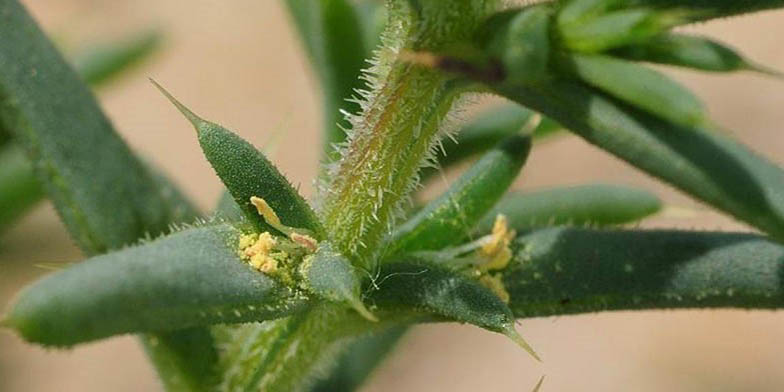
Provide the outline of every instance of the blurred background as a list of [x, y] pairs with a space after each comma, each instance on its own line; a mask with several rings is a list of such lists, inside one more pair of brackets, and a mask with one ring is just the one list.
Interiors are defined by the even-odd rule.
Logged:
[[[97, 0], [28, 0], [22, 2], [64, 49], [121, 36], [156, 25], [166, 34], [163, 48], [142, 66], [98, 91], [99, 100], [121, 134], [134, 149], [165, 170], [205, 210], [211, 209], [223, 188], [202, 155], [190, 126], [146, 80], [153, 76], [196, 112], [239, 133], [259, 147], [270, 147], [272, 161], [307, 195], [311, 195], [319, 150], [320, 107], [316, 84], [284, 11], [275, 0], [191, 1], [145, 0], [108, 2]], [[784, 359], [784, 315], [781, 311], [714, 311], [622, 312], [523, 320], [518, 328], [544, 359], [540, 364], [504, 338], [472, 327], [453, 325], [419, 326], [411, 332], [365, 386], [367, 391], [497, 390], [530, 391], [541, 375], [547, 376], [541, 391], [784, 391], [784, 373], [779, 368]], [[0, 391], [159, 391], [153, 370], [133, 337], [119, 337], [61, 352], [26, 345], [4, 330], [0, 334]], [[521, 189], [603, 182], [640, 186], [655, 192], [671, 207], [640, 226], [711, 230], [749, 230], [744, 226], [719, 215], [651, 179], [575, 137], [566, 135], [536, 146], [516, 186]], [[724, 76], [669, 71], [705, 99], [714, 120], [736, 137], [779, 164], [783, 164], [784, 81], [747, 73]], [[21, 286], [48, 272], [37, 264], [74, 262], [82, 259], [48, 203], [42, 203], [35, 211], [0, 237], [0, 310]], [[784, 70], [784, 12], [768, 12], [689, 28], [727, 42], [762, 64]], [[435, 192], [457, 173], [449, 173], [432, 185]], [[484, 98], [478, 106], [493, 104]]]

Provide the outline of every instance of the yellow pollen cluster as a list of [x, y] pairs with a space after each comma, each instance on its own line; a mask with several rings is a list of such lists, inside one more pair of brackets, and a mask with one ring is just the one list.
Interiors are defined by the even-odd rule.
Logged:
[[239, 241], [240, 257], [247, 262], [253, 267], [258, 270], [265, 273], [274, 273], [278, 267], [278, 262], [275, 258], [271, 257], [271, 252], [274, 246], [277, 245], [277, 240], [267, 232], [259, 234], [250, 234], [242, 235]]
[[488, 261], [479, 267], [483, 271], [504, 269], [508, 264], [512, 257], [512, 253], [509, 245], [516, 235], [515, 230], [509, 229], [507, 219], [504, 215], [499, 214], [496, 218], [491, 234], [479, 250], [479, 254]]

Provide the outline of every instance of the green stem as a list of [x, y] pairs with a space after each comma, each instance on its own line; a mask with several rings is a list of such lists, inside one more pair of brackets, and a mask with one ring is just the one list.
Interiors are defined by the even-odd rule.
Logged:
[[375, 267], [372, 256], [377, 252], [377, 245], [392, 226], [399, 210], [416, 183], [416, 175], [437, 138], [441, 123], [458, 95], [446, 76], [436, 70], [415, 64], [397, 54], [438, 50], [468, 38], [485, 15], [496, 7], [494, 0], [473, 0], [454, 3], [429, 1], [413, 2], [415, 7], [409, 7], [409, 2], [390, 2], [390, 22], [387, 34], [388, 43], [396, 48], [381, 54], [376, 72], [379, 81], [368, 94], [361, 115], [354, 117], [348, 146], [344, 150], [340, 160], [329, 174], [330, 183], [323, 188], [325, 200], [322, 211], [327, 226], [333, 228], [332, 240], [343, 253], [364, 268], [371, 270]]

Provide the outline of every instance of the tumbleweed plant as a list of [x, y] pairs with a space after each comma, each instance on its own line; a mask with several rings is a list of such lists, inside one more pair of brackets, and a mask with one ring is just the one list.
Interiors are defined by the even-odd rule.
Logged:
[[[53, 202], [66, 228], [89, 259], [55, 272], [19, 292], [1, 323], [32, 343], [60, 349], [120, 334], [138, 334], [167, 391], [355, 390], [412, 324], [431, 322], [465, 322], [506, 336], [537, 359], [536, 341], [529, 345], [516, 330], [516, 319], [622, 309], [701, 308], [783, 308], [784, 173], [778, 166], [731, 139], [711, 120], [696, 96], [646, 62], [713, 72], [751, 71], [779, 75], [711, 39], [672, 31], [682, 25], [784, 6], [784, 0], [555, 0], [520, 4], [499, 0], [285, 0], [324, 96], [324, 147], [315, 196], [308, 202], [261, 152], [229, 130], [190, 110], [163, 81], [151, 81], [192, 126], [205, 156], [225, 186], [226, 193], [215, 211], [202, 215], [159, 171], [141, 161], [114, 131], [85, 82], [98, 83], [147, 53], [155, 40], [142, 40], [109, 50], [90, 62], [67, 63], [17, 0], [0, 1], [0, 226], [9, 223], [45, 194]], [[638, 221], [660, 209], [660, 201], [645, 191], [606, 184], [556, 188], [530, 193], [506, 193], [536, 142], [563, 128], [647, 173], [759, 230], [759, 234], [625, 229], [616, 225]], [[443, 168], [475, 156], [479, 157], [442, 195], [423, 203], [420, 184]], [[511, 102], [483, 113], [464, 125], [456, 113], [478, 95], [499, 95]]]

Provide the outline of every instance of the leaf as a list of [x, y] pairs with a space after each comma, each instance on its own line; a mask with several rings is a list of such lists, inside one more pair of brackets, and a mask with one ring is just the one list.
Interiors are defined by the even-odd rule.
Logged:
[[85, 82], [92, 85], [99, 85], [107, 82], [138, 64], [157, 50], [160, 46], [162, 39], [162, 34], [157, 30], [147, 30], [135, 34], [122, 40], [94, 46], [83, 51], [74, 57], [73, 64], [80, 74]]
[[655, 195], [643, 190], [613, 185], [594, 184], [589, 185], [562, 187], [527, 193], [513, 193], [506, 196], [484, 218], [475, 229], [475, 233], [486, 233], [491, 230], [497, 214], [503, 214], [507, 217], [511, 227], [519, 232], [524, 232], [538, 227], [559, 225], [592, 226], [603, 226], [623, 224], [638, 221], [661, 210], [661, 202]]
[[533, 232], [518, 239], [519, 248], [503, 280], [511, 297], [510, 306], [517, 317], [538, 317], [552, 315], [617, 310], [685, 308], [719, 308], [771, 309], [784, 307], [784, 289], [780, 279], [784, 266], [784, 247], [757, 235], [742, 233], [694, 232], [668, 230], [635, 231], [595, 230], [575, 228], [552, 228]]
[[774, 164], [718, 132], [674, 125], [624, 105], [590, 88], [573, 82], [555, 81], [546, 85], [533, 87], [513, 86], [497, 86], [497, 92], [542, 112], [555, 119], [578, 135], [648, 173], [673, 185], [686, 193], [762, 230], [780, 241], [784, 241], [784, 172]]
[[485, 329], [503, 334], [512, 339], [533, 356], [539, 359], [533, 350], [517, 333], [514, 328], [514, 317], [508, 307], [489, 289], [460, 273], [438, 266], [413, 261], [383, 263], [377, 284], [378, 289], [369, 293], [369, 301], [384, 309], [411, 309], [442, 317], [446, 320], [472, 324]]
[[43, 197], [43, 190], [33, 175], [33, 168], [21, 149], [11, 145], [6, 146], [0, 146], [0, 191], [0, 227], [0, 231], [7, 227], [26, 211], [38, 202]]
[[528, 156], [530, 149], [530, 136], [511, 136], [487, 153], [465, 173], [443, 194], [437, 199], [429, 203], [406, 222], [399, 226], [389, 241], [388, 255], [424, 250], [437, 250], [456, 244], [465, 239], [476, 222], [489, 211], [503, 195], [517, 176]]
[[535, 82], [547, 76], [551, 50], [550, 39], [551, 27], [550, 23], [552, 11], [548, 5], [526, 7], [502, 23], [494, 21], [489, 23], [500, 25], [488, 43], [484, 45], [489, 55], [500, 60], [502, 65], [506, 69], [514, 69], [523, 70], [525, 72], [507, 73], [505, 78], [513, 78], [514, 82], [525, 83]]
[[[470, 157], [490, 149], [508, 136], [528, 131], [531, 135], [533, 142], [541, 141], [552, 136], [558, 131], [562, 129], [558, 124], [547, 118], [542, 118], [532, 131], [528, 130], [526, 126], [536, 125], [535, 113], [517, 104], [503, 104], [489, 109], [480, 113], [477, 117], [462, 127], [454, 137], [444, 137], [441, 141], [441, 147], [437, 152], [438, 165], [442, 168], [447, 168]], [[420, 175], [424, 180], [438, 173], [438, 169], [425, 167], [421, 171]]]
[[228, 190], [224, 190], [215, 209], [215, 214], [218, 218], [226, 220], [230, 222], [241, 222], [246, 220], [244, 213]]
[[339, 156], [332, 146], [344, 140], [346, 136], [344, 129], [350, 128], [340, 109], [353, 113], [359, 110], [359, 105], [347, 100], [356, 95], [356, 90], [365, 87], [360, 78], [362, 69], [366, 67], [365, 59], [368, 58], [371, 42], [366, 42], [362, 24], [355, 5], [346, 0], [321, 0], [315, 1], [285, 0], [284, 3], [292, 16], [314, 70], [319, 79], [323, 93], [325, 141], [325, 151], [329, 159], [335, 159]]
[[117, 135], [88, 89], [70, 68], [17, 1], [5, 1], [0, 4], [0, 79], [0, 123], [11, 132], [30, 157], [38, 177], [52, 200], [75, 241], [86, 253], [95, 254], [130, 244], [147, 234], [156, 235], [166, 231], [172, 216], [156, 187], [155, 180]]
[[562, 5], [557, 15], [557, 24], [561, 27], [591, 19], [616, 9], [623, 5], [626, 0], [565, 0], [560, 2]]
[[692, 13], [691, 21], [705, 20], [730, 16], [784, 7], [784, 0], [745, 0], [741, 1], [735, 0], [632, 0], [634, 5], [662, 8], [673, 8], [688, 9], [699, 11], [699, 13]]
[[315, 214], [308, 204], [298, 193], [289, 182], [262, 153], [249, 143], [230, 131], [216, 124], [203, 120], [180, 103], [157, 83], [152, 81], [160, 90], [192, 124], [196, 130], [199, 142], [206, 157], [247, 218], [259, 231], [274, 231], [273, 227], [260, 216], [256, 208], [250, 201], [251, 197], [258, 197], [265, 200], [286, 226], [310, 230], [320, 238], [323, 237], [321, 226]]
[[305, 260], [300, 269], [301, 273], [305, 279], [305, 287], [320, 298], [330, 301], [347, 304], [353, 308], [363, 317], [374, 322], [379, 320], [364, 306], [360, 297], [361, 282], [358, 270], [348, 260], [335, 250], [328, 242], [324, 241], [320, 244], [315, 254]]
[[668, 30], [684, 21], [687, 14], [683, 11], [663, 11], [641, 8], [630, 8], [607, 13], [579, 23], [559, 26], [558, 30], [562, 44], [567, 48], [575, 51], [588, 52], [598, 52], [645, 41]]
[[407, 330], [406, 326], [394, 326], [377, 333], [361, 337], [347, 346], [337, 360], [337, 364], [334, 369], [329, 372], [327, 377], [320, 379], [310, 388], [310, 392], [349, 392], [354, 391], [361, 387], [372, 373], [396, 346]]
[[578, 77], [587, 83], [625, 102], [676, 124], [687, 125], [698, 125], [704, 123], [707, 117], [701, 102], [687, 89], [668, 77], [655, 70], [626, 61], [606, 56], [574, 54], [568, 57], [566, 67]]
[[142, 340], [146, 353], [154, 364], [166, 391], [201, 391], [206, 392], [218, 382], [214, 367], [218, 359], [213, 342], [213, 337], [208, 329], [198, 327], [151, 335], [142, 335]]
[[747, 60], [730, 48], [708, 38], [678, 34], [668, 34], [655, 37], [648, 41], [635, 45], [614, 50], [612, 55], [632, 60], [671, 65], [690, 68], [712, 72], [727, 72], [747, 70], [777, 75], [778, 72], [766, 69]]
[[239, 232], [227, 224], [208, 227], [190, 229], [138, 246], [95, 257], [52, 274], [23, 290], [14, 302], [3, 323], [19, 332], [26, 340], [49, 346], [69, 346], [123, 333], [168, 331], [202, 325], [256, 321], [284, 316], [298, 310], [303, 304], [303, 298], [265, 275], [254, 270], [239, 259], [236, 248]]

